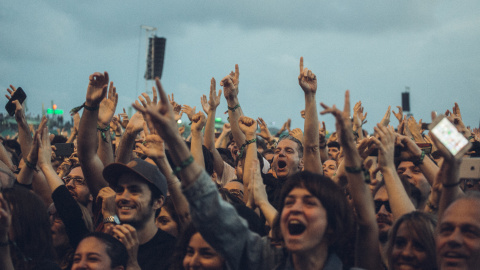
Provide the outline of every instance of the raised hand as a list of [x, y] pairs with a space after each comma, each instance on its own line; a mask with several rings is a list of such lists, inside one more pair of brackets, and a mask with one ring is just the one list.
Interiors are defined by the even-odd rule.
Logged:
[[307, 93], [311, 93], [315, 94], [317, 89], [317, 84], [316, 75], [310, 70], [309, 70], [303, 66], [303, 57], [301, 57], [300, 60], [300, 73], [298, 77], [299, 83], [303, 91], [307, 94]]
[[460, 110], [458, 103], [455, 102], [455, 104], [452, 110], [452, 114], [457, 117], [461, 120], [462, 118]]
[[38, 160], [37, 165], [38, 163], [39, 167], [46, 166], [51, 166], [52, 152], [52, 147], [50, 143], [50, 141], [48, 129], [46, 125], [46, 121], [42, 120], [42, 121], [35, 135], [38, 142]]
[[[25, 111], [22, 105], [19, 101], [20, 100], [15, 100], [11, 102], [16, 106], [15, 111], [15, 116], [17, 119], [25, 116]], [[16, 90], [16, 89], [13, 85], [9, 85], [11, 89], [7, 88], [7, 90], [10, 95], [5, 95], [8, 100], [10, 100]]]
[[126, 128], [128, 124], [129, 120], [128, 114], [126, 112], [124, 107], [123, 109], [123, 113], [119, 113], [118, 115], [120, 122], [121, 126], [124, 128]]
[[155, 80], [160, 100], [156, 105], [151, 104], [147, 104], [146, 107], [135, 104], [132, 105], [135, 109], [143, 113], [146, 113], [148, 120], [152, 122], [157, 132], [161, 138], [167, 139], [172, 138], [178, 135], [178, 130], [177, 123], [175, 119], [175, 114], [172, 107], [162, 86], [160, 81], [157, 77]]
[[301, 116], [304, 120], [305, 118], [305, 110], [301, 110], [300, 114], [301, 112]]
[[193, 115], [192, 119], [192, 123], [191, 130], [194, 131], [200, 132], [202, 130], [206, 123], [206, 118], [204, 113], [200, 111], [194, 115]]
[[325, 123], [326, 122], [322, 121], [322, 125], [319, 125], [319, 141], [321, 142], [325, 142], [326, 134], [326, 128]]
[[105, 97], [107, 93], [109, 78], [108, 73], [104, 71], [104, 74], [96, 72], [89, 76], [89, 84], [87, 88], [86, 105], [90, 107], [95, 107], [99, 105]]
[[[132, 134], [135, 134], [139, 132], [143, 129], [144, 119], [142, 113], [138, 112], [136, 112], [131, 118], [126, 128], [127, 131]], [[136, 106], [142, 106], [136, 100]]]
[[268, 129], [267, 125], [264, 120], [260, 117], [257, 120], [257, 124], [259, 125], [260, 129], [260, 133], [257, 133], [257, 135], [261, 137], [267, 141], [268, 143], [272, 138], [270, 137], [272, 137], [270, 132]]
[[421, 122], [419, 126], [413, 116], [411, 116], [411, 117], [407, 119], [407, 124], [408, 128], [416, 142], [425, 142], [422, 136], [420, 126], [421, 128]]
[[118, 101], [118, 95], [116, 92], [116, 88], [113, 84], [113, 82], [110, 82], [107, 98], [106, 96], [100, 103], [98, 119], [99, 124], [102, 128], [108, 126], [112, 119], [115, 112]]
[[212, 76], [211, 82], [209, 98], [208, 103], [210, 107], [210, 109], [218, 107], [220, 103], [222, 91], [221, 88], [218, 92], [218, 94], [217, 96], [216, 89], [216, 81]]
[[241, 130], [246, 136], [248, 139], [253, 138], [255, 137], [257, 128], [257, 122], [253, 119], [245, 116], [241, 116], [239, 119], [238, 123]]
[[342, 146], [345, 146], [354, 141], [352, 130], [352, 125], [350, 119], [350, 102], [349, 91], [347, 90], [345, 94], [345, 99], [344, 108], [343, 112], [336, 108], [335, 104], [331, 107], [330, 107], [323, 103], [319, 103], [325, 110], [319, 113], [322, 115], [327, 114], [331, 114], [335, 117], [336, 121], [336, 125], [337, 135], [339, 139]]
[[143, 143], [137, 143], [136, 146], [142, 151], [135, 150], [133, 151], [138, 153], [142, 153], [146, 155], [150, 158], [154, 160], [157, 159], [161, 159], [165, 158], [165, 149], [164, 142], [161, 137], [156, 134], [150, 134], [145, 124], [144, 129], [144, 135], [145, 135]]
[[402, 122], [403, 116], [403, 110], [401, 106], [395, 106], [398, 108], [399, 112], [397, 113], [395, 113], [392, 109], [392, 112], [399, 122], [400, 123]]
[[223, 88], [224, 94], [226, 99], [233, 99], [237, 97], [238, 95], [239, 74], [239, 68], [237, 63], [235, 66], [235, 72], [232, 71], [230, 74], [223, 78], [220, 82], [220, 86], [221, 86], [225, 87]]
[[113, 236], [117, 238], [121, 243], [125, 245], [128, 253], [128, 264], [129, 268], [135, 269], [139, 268], [137, 258], [138, 255], [139, 241], [136, 229], [132, 226], [128, 224], [124, 224], [120, 225], [116, 225], [113, 229]]
[[294, 129], [289, 132], [289, 135], [297, 139], [301, 142], [303, 142], [303, 133], [301, 129], [300, 128], [296, 128]]
[[391, 110], [391, 106], [389, 106], [384, 116], [380, 122], [381, 125], [386, 127], [386, 125], [387, 127], [390, 121]]
[[394, 166], [394, 156], [396, 136], [395, 132], [392, 126], [386, 127], [379, 123], [374, 129], [377, 136], [374, 136], [371, 138], [379, 150], [378, 155], [378, 159], [379, 167], [383, 167]]
[[[183, 105], [181, 108], [184, 113], [186, 113], [190, 121], [192, 121], [193, 117], [196, 113], [196, 106], [192, 108], [188, 105]], [[174, 112], [176, 110], [175, 106], [174, 108]]]

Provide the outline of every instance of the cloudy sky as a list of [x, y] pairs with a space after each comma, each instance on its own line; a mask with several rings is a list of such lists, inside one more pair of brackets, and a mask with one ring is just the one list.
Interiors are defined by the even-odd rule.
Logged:
[[[401, 105], [401, 93], [410, 86], [411, 111], [417, 119], [430, 120], [430, 110], [443, 112], [458, 101], [466, 125], [478, 126], [480, 118], [478, 111], [478, 98], [480, 91], [480, 1], [369, 1], [289, 1], [285, 0], [241, 1], [200, 0], [196, 1], [44, 1], [2, 0], [0, 4], [0, 85], [5, 92], [8, 85], [22, 86], [27, 93], [29, 113], [41, 113], [42, 104], [49, 108], [52, 100], [67, 113], [71, 108], [84, 103], [89, 74], [98, 71], [108, 71], [120, 95], [117, 111], [129, 107], [138, 95], [147, 89], [143, 76], [145, 69], [146, 34], [139, 26], [146, 25], [158, 28], [157, 35], [167, 38], [166, 52], [162, 82], [167, 92], [174, 93], [177, 103], [200, 107], [200, 96], [209, 92], [210, 77], [215, 77], [218, 82], [239, 64], [240, 70], [239, 99], [245, 115], [252, 117], [262, 117], [272, 126], [280, 126], [288, 118], [292, 118], [292, 127], [303, 127], [300, 111], [304, 106], [303, 92], [298, 85], [299, 59], [303, 55], [306, 66], [318, 76], [317, 101], [342, 106], [344, 91], [350, 88], [352, 101], [361, 100], [368, 114], [366, 129], [371, 131], [374, 123], [380, 120], [389, 105]], [[334, 128], [333, 116], [321, 116], [330, 130]], [[222, 99], [219, 116], [226, 120], [226, 101]], [[392, 123], [398, 124], [392, 114]]]

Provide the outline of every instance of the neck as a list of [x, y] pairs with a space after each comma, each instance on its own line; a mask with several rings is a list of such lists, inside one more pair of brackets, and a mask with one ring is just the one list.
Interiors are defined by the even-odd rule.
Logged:
[[302, 269], [307, 270], [312, 270], [323, 269], [323, 268], [328, 257], [328, 247], [326, 244], [322, 244], [321, 246], [305, 252], [297, 253], [292, 254], [292, 259], [293, 265], [296, 270]]
[[158, 230], [156, 226], [152, 214], [152, 218], [149, 218], [146, 222], [142, 228], [136, 228], [139, 242], [140, 245], [144, 244], [149, 241], [154, 237]]

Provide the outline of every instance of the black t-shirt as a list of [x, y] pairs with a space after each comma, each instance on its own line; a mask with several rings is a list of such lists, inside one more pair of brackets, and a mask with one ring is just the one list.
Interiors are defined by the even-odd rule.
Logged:
[[272, 174], [264, 174], [262, 175], [264, 183], [266, 186], [266, 192], [270, 203], [274, 208], [278, 210], [281, 204], [280, 199], [281, 191], [286, 180], [286, 179], [279, 178], [275, 178]]
[[173, 254], [174, 248], [175, 248], [176, 238], [169, 234], [159, 229], [155, 235], [151, 240], [144, 244], [139, 246], [138, 254], [137, 259], [141, 269], [146, 270], [167, 270], [170, 265], [170, 260]]

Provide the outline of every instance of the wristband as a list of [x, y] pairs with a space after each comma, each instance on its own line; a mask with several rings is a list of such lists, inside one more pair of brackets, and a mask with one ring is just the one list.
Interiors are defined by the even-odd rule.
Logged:
[[476, 138], [472, 135], [468, 137], [467, 140], [470, 140]]
[[414, 165], [418, 167], [419, 165], [423, 164], [423, 161], [425, 157], [425, 152], [423, 149], [421, 154], [420, 157], [415, 157], [413, 161], [412, 161]]
[[27, 158], [25, 158], [24, 161], [27, 167], [37, 172], [38, 172], [38, 169], [36, 167], [36, 163], [33, 163], [29, 162]]
[[85, 108], [87, 110], [91, 111], [95, 111], [99, 109], [99, 105], [98, 105], [94, 107], [92, 107], [85, 105], [86, 103], [85, 101], [81, 106], [73, 107], [75, 108], [71, 109], [70, 113], [72, 116], [83, 108]]
[[228, 109], [225, 113], [226, 115], [228, 112], [228, 110], [232, 110], [230, 111], [235, 112], [236, 109], [240, 107], [240, 105], [238, 104], [233, 107], [228, 107], [227, 105]]
[[353, 167], [345, 166], [345, 168], [346, 172], [350, 173], [357, 174], [363, 171], [364, 170], [362, 165], [362, 167]]
[[185, 168], [194, 162], [194, 160], [193, 156], [190, 155], [188, 158], [181, 162], [181, 164], [173, 169], [173, 174], [177, 175], [180, 172]]
[[447, 184], [442, 184], [443, 188], [450, 188], [454, 187], [458, 185], [460, 185], [461, 181], [461, 180], [455, 183]]
[[103, 141], [108, 142], [107, 140], [107, 136], [106, 136], [105, 132], [110, 130], [110, 125], [107, 125], [103, 130], [97, 123], [97, 131], [98, 129], [101, 133], [101, 136]]
[[246, 141], [241, 147], [240, 151], [239, 158], [243, 158], [242, 157], [244, 153], [245, 147], [250, 144], [256, 142], [256, 138], [255, 138], [251, 140], [246, 140]]

